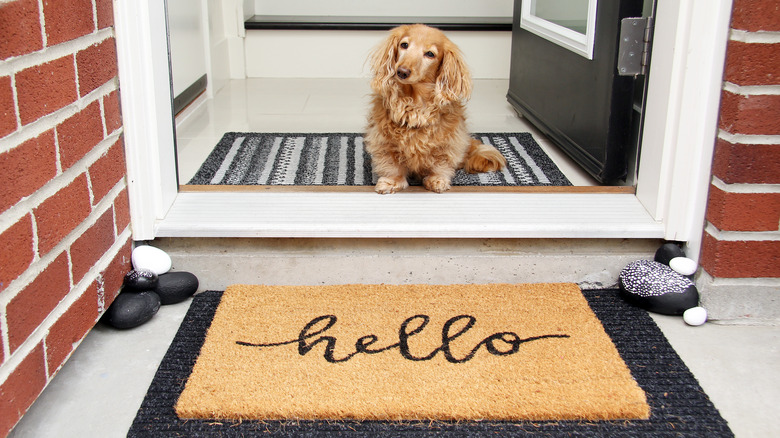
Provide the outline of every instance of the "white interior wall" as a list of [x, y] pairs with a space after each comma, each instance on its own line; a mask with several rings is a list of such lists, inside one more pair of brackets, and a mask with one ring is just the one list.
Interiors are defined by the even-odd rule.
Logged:
[[[385, 32], [340, 31], [244, 31], [243, 23], [245, 19], [255, 14], [325, 15], [446, 16], [512, 16], [512, 2], [508, 0], [488, 0], [476, 2], [468, 0], [401, 0], [391, 3], [372, 0], [341, 0], [325, 2], [318, 0], [269, 1], [265, 0], [169, 0], [171, 31], [171, 58], [173, 66], [175, 95], [208, 71], [209, 75], [208, 95], [213, 95], [231, 78], [238, 79], [249, 77], [286, 77], [355, 78], [368, 76], [366, 60], [372, 49], [383, 40]], [[511, 41], [510, 32], [448, 32], [449, 36], [463, 51], [474, 78], [508, 78]]]
[[[369, 77], [369, 66], [366, 61], [371, 51], [384, 40], [388, 32], [380, 31], [337, 31], [253, 30], [246, 33], [245, 45], [247, 77], [334, 78], [352, 78]], [[507, 79], [509, 75], [511, 44], [511, 32], [464, 32], [453, 31], [446, 34], [460, 47], [474, 79]]]
[[226, 17], [231, 11], [223, 9], [223, 0], [205, 0], [207, 3], [207, 16], [204, 21], [208, 27], [208, 47], [207, 58], [210, 71], [209, 77], [208, 92], [210, 98], [226, 84], [231, 75], [230, 66], [230, 54], [228, 24]]
[[207, 72], [207, 61], [206, 41], [204, 21], [204, 12], [201, 2], [193, 2], [189, 0], [167, 0], [170, 53], [174, 96], [179, 94]]
[[395, 0], [391, 1], [383, 0], [288, 0], [284, 1], [274, 0], [254, 0], [254, 13], [268, 15], [315, 15], [370, 16], [469, 16], [477, 17], [492, 16], [502, 16], [511, 17], [513, 9], [513, 0]]

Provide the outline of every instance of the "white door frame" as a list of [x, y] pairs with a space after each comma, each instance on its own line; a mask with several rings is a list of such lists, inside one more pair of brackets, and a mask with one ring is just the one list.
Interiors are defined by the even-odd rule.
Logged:
[[[732, 0], [658, 0], [651, 75], [648, 84], [648, 97], [636, 197], [653, 219], [663, 223], [665, 239], [687, 242], [695, 258], [699, 251], [710, 176], [711, 162], [717, 130], [717, 118]], [[114, 7], [119, 71], [133, 236], [136, 241], [156, 238], [156, 228], [177, 198], [173, 121], [170, 99], [170, 68], [168, 63], [164, 3], [157, 0], [115, 0]]]
[[120, 95], [126, 160], [131, 221], [134, 240], [153, 240], [155, 224], [164, 217], [176, 198], [178, 189], [177, 180], [170, 63], [168, 58], [167, 27], [165, 15], [165, 2], [157, 0], [115, 0], [114, 5], [114, 17], [120, 85]]

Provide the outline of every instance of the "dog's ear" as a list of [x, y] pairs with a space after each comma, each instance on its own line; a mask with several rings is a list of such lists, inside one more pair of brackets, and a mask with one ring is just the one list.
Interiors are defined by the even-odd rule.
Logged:
[[378, 46], [374, 50], [370, 58], [372, 77], [371, 86], [375, 92], [383, 92], [389, 85], [389, 80], [395, 76], [395, 64], [397, 56], [398, 45], [403, 31], [402, 26], [391, 30], [390, 35]]
[[454, 44], [449, 42], [444, 46], [442, 62], [439, 69], [439, 73], [436, 82], [436, 94], [437, 104], [442, 105], [452, 102], [467, 100], [470, 98], [472, 87], [471, 75], [460, 51]]

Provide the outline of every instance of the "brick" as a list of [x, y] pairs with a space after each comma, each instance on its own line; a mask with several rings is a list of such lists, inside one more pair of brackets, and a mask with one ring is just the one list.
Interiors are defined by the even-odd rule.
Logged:
[[79, 112], [64, 121], [56, 127], [61, 162], [63, 171], [69, 168], [81, 159], [99, 143], [104, 138], [102, 118], [99, 103], [95, 101]]
[[735, 0], [732, 9], [732, 28], [741, 30], [752, 31], [780, 31], [780, 6], [776, 0]]
[[98, 29], [101, 29], [113, 26], [114, 25], [113, 6], [113, 0], [96, 0], [96, 11], [97, 15]]
[[0, 36], [0, 60], [33, 52], [43, 48], [43, 43], [38, 6], [38, 0], [21, 0], [8, 3], [0, 3]]
[[55, 247], [59, 242], [76, 228], [79, 224], [85, 220], [91, 211], [91, 207], [86, 175], [82, 174], [67, 186], [63, 188], [40, 204], [33, 212], [36, 219], [38, 235], [38, 248], [41, 256], [45, 255]]
[[32, 194], [43, 186], [57, 174], [56, 159], [57, 161], [53, 129], [21, 144], [7, 152], [0, 154], [0, 187], [4, 187], [0, 192], [0, 211], [5, 211], [22, 199]]
[[77, 99], [75, 70], [73, 56], [69, 55], [50, 62], [29, 68], [17, 73], [15, 77], [20, 118], [22, 125], [26, 125], [46, 115], [56, 111], [72, 103]]
[[47, 42], [48, 47], [64, 42], [69, 41], [95, 31], [95, 25], [93, 17], [92, 0], [43, 0], [43, 8], [46, 26]]
[[46, 338], [46, 350], [48, 367], [50, 376], [56, 372], [74, 350], [74, 345], [81, 341], [95, 324], [98, 317], [97, 294], [97, 286], [94, 281], [86, 290], [65, 312], [52, 326]]
[[122, 127], [121, 108], [120, 109], [119, 91], [117, 90], [110, 93], [103, 98], [104, 114], [106, 131], [109, 135], [121, 127]]
[[753, 95], [747, 96], [735, 94], [724, 90], [722, 94], [719, 127], [728, 132], [734, 134], [761, 135], [780, 135], [780, 95]]
[[108, 209], [104, 214], [73, 243], [70, 249], [73, 279], [73, 283], [75, 284], [81, 281], [89, 270], [94, 266], [114, 242], [114, 235], [113, 213], [112, 209]]
[[0, 138], [1, 138], [17, 130], [17, 117], [13, 94], [13, 90], [11, 86], [11, 80], [10, 76], [0, 77]]
[[13, 353], [42, 322], [57, 305], [70, 291], [70, 281], [69, 266], [67, 254], [63, 252], [51, 263], [28, 285], [10, 301], [6, 309], [10, 350]]
[[117, 59], [115, 42], [113, 38], [109, 38], [100, 43], [91, 46], [77, 53], [76, 58], [77, 63], [80, 95], [83, 96], [109, 81], [117, 75]]
[[747, 240], [748, 234], [745, 241], [719, 241], [705, 231], [700, 262], [701, 267], [714, 277], [723, 278], [775, 278], [780, 277], [780, 266], [777, 262], [780, 257], [780, 241], [755, 241]]
[[101, 277], [103, 281], [104, 295], [104, 309], [109, 306], [120, 292], [125, 274], [132, 269], [131, 262], [131, 252], [132, 248], [129, 236], [127, 240], [117, 254], [104, 271], [101, 272]]
[[780, 43], [772, 44], [746, 43], [738, 41], [729, 41], [727, 55], [725, 71], [725, 80], [732, 83], [745, 86], [758, 85], [775, 85], [780, 84], [780, 56], [776, 56], [780, 51]]
[[129, 200], [126, 187], [119, 193], [114, 201], [115, 223], [118, 234], [128, 227], [130, 223]]
[[125, 175], [125, 166], [124, 151], [121, 140], [117, 140], [111, 148], [89, 168], [89, 174], [92, 186], [94, 201], [96, 205]]
[[720, 230], [735, 231], [777, 231], [780, 226], [780, 193], [732, 193], [724, 191], [717, 187], [711, 185], [707, 211], [707, 220]]
[[780, 184], [780, 145], [756, 145], [734, 144], [718, 138], [715, 148], [713, 166], [713, 174], [726, 183], [733, 184], [737, 183]]
[[0, 436], [6, 436], [43, 390], [47, 382], [43, 345], [39, 344], [27, 355], [0, 386]]
[[26, 215], [0, 234], [0, 291], [4, 290], [9, 284], [26, 270], [30, 266], [34, 259], [33, 223], [31, 215]]

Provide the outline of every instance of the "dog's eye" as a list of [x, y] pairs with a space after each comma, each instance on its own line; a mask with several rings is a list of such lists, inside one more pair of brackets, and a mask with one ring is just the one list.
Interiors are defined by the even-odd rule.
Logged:
[[400, 47], [403, 49], [407, 49], [409, 45], [407, 42], [404, 42], [400, 44]]
[[424, 55], [429, 58], [435, 58], [435, 54], [431, 51], [429, 51], [424, 54]]

